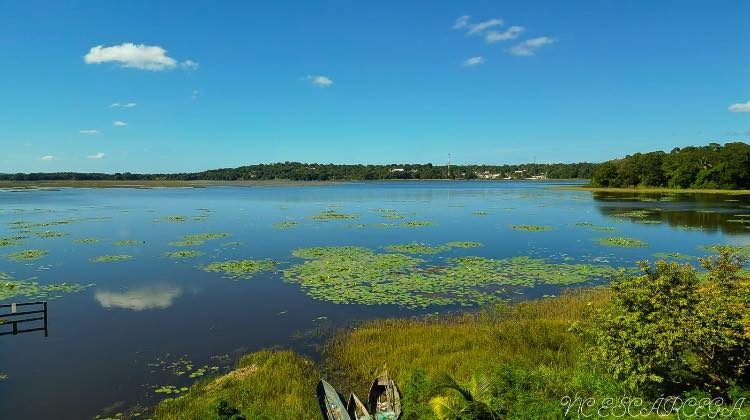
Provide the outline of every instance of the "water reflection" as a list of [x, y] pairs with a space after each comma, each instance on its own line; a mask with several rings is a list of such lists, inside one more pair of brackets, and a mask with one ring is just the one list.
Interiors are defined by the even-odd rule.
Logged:
[[[597, 204], [598, 211], [605, 216], [616, 217], [638, 223], [654, 223], [663, 222], [674, 228], [689, 230], [701, 230], [709, 232], [721, 231], [722, 233], [734, 235], [744, 235], [750, 233], [750, 196], [744, 195], [700, 194], [655, 194], [609, 193], [594, 193], [593, 197]], [[643, 214], [628, 215], [642, 210]]]
[[151, 309], [164, 309], [170, 307], [173, 303], [175, 299], [182, 295], [182, 288], [174, 286], [148, 286], [126, 291], [120, 292], [100, 290], [95, 293], [95, 298], [100, 305], [105, 308], [117, 308], [128, 309], [136, 311]]

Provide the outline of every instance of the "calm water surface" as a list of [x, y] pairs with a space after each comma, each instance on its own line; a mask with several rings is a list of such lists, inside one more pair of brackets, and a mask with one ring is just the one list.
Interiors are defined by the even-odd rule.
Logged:
[[[40, 283], [95, 284], [82, 292], [63, 294], [49, 303], [49, 337], [40, 332], [0, 337], [0, 372], [8, 377], [0, 382], [0, 419], [79, 419], [122, 410], [135, 404], [153, 404], [165, 396], [154, 391], [160, 385], [188, 386], [193, 380], [184, 374], [204, 365], [223, 372], [243, 353], [265, 348], [290, 347], [315, 357], [316, 331], [374, 317], [411, 316], [458, 309], [449, 306], [414, 310], [395, 306], [340, 305], [309, 298], [297, 284], [284, 283], [279, 272], [261, 273], [248, 280], [234, 280], [195, 267], [227, 259], [272, 259], [284, 262], [280, 268], [302, 262], [290, 252], [301, 247], [336, 245], [364, 246], [381, 251], [383, 246], [415, 241], [435, 245], [451, 241], [476, 241], [485, 244], [482, 248], [454, 250], [446, 254], [426, 257], [434, 259], [470, 255], [500, 258], [526, 255], [554, 262], [603, 263], [622, 268], [663, 251], [702, 256], [701, 245], [750, 243], [750, 224], [740, 222], [750, 211], [750, 196], [591, 193], [550, 189], [554, 182], [375, 182], [316, 186], [159, 189], [64, 189], [52, 191], [0, 192], [0, 238], [20, 235], [11, 222], [39, 223], [77, 219], [75, 223], [38, 228], [65, 233], [64, 237], [42, 238], [32, 235], [20, 245], [0, 248], [0, 270], [19, 280], [34, 278]], [[201, 257], [176, 260], [161, 254], [179, 249], [168, 244], [187, 234], [223, 231], [231, 236], [190, 248], [205, 252]], [[386, 219], [375, 209], [395, 209], [409, 220], [433, 221], [431, 226], [378, 228], [376, 224], [404, 222]], [[640, 248], [603, 247], [591, 238], [621, 236], [644, 240], [649, 246]], [[48, 256], [32, 262], [10, 261], [6, 254], [26, 249], [49, 250]], [[360, 215], [357, 219], [320, 222], [309, 217], [330, 209], [343, 213]], [[89, 259], [106, 254], [130, 254], [131, 261], [92, 263]], [[544, 286], [526, 291], [522, 298], [559, 293], [559, 286]], [[511, 229], [510, 225], [541, 225], [555, 227], [551, 232], [530, 232]], [[579, 224], [583, 223], [616, 228], [617, 232], [600, 232]], [[301, 222], [292, 229], [277, 229], [273, 224], [286, 221]], [[102, 239], [97, 244], [75, 244], [73, 240], [92, 237]], [[145, 241], [140, 245], [116, 246], [111, 243], [123, 240]], [[167, 222], [167, 216], [186, 216], [186, 222]], [[649, 210], [640, 217], [621, 216], [635, 210]]]

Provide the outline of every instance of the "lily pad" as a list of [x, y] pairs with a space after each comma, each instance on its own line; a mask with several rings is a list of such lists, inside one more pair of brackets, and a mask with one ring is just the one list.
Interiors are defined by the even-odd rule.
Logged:
[[31, 250], [26, 250], [13, 253], [7, 255], [7, 258], [13, 261], [33, 261], [39, 259], [48, 255], [48, 251], [44, 250], [33, 249]]
[[638, 239], [623, 237], [608, 237], [604, 238], [595, 238], [594, 240], [600, 244], [604, 246], [633, 248], [634, 247], [645, 247], [649, 245], [646, 242]]
[[204, 271], [213, 272], [219, 272], [223, 273], [229, 277], [236, 278], [249, 278], [262, 271], [267, 271], [273, 269], [278, 262], [266, 259], [264, 260], [255, 260], [248, 259], [244, 260], [234, 260], [215, 262], [201, 267]]
[[130, 255], [104, 255], [97, 257], [93, 258], [89, 261], [96, 263], [112, 262], [123, 261], [131, 260], [133, 257]]

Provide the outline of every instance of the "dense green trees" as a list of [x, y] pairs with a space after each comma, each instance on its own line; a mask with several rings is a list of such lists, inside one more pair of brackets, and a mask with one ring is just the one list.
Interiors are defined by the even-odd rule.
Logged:
[[327, 164], [308, 164], [296, 162], [281, 163], [250, 165], [241, 167], [216, 169], [193, 173], [147, 174], [118, 173], [114, 174], [61, 172], [57, 173], [38, 173], [0, 174], [0, 180], [23, 181], [58, 180], [217, 180], [221, 181], [236, 180], [373, 180], [394, 179], [477, 179], [482, 173], [506, 175], [517, 178], [546, 174], [547, 178], [562, 179], [590, 179], [597, 165], [592, 163], [496, 165], [454, 165], [448, 170], [447, 166], [437, 166], [430, 164], [351, 165]]
[[645, 153], [637, 153], [618, 160], [608, 161], [599, 165], [592, 177], [592, 185], [603, 187], [630, 187], [643, 186], [681, 188], [722, 189], [750, 189], [750, 145], [739, 142], [722, 145], [714, 143], [701, 147], [674, 148], [669, 154], [661, 151]]

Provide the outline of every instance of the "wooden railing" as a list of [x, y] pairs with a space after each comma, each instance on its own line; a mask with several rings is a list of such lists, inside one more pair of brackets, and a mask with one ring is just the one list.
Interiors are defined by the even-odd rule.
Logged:
[[[48, 314], [46, 301], [38, 301], [36, 302], [31, 302], [4, 304], [0, 304], [0, 336], [7, 335], [14, 335], [37, 331], [43, 331], [46, 338], [48, 335]], [[31, 328], [22, 328], [24, 323], [41, 322], [43, 326], [38, 326]], [[6, 329], [10, 326], [10, 330]], [[41, 307], [41, 309], [36, 308]]]

